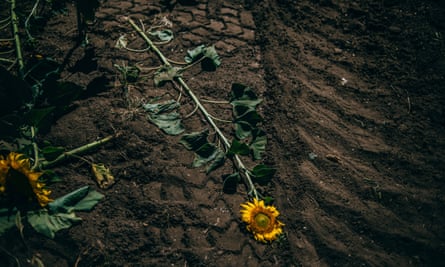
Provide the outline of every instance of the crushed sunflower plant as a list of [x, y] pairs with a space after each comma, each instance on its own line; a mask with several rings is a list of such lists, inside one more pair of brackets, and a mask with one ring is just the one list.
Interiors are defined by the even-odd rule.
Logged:
[[[243, 163], [241, 156], [251, 156], [251, 160], [260, 160], [265, 151], [267, 140], [266, 133], [256, 126], [262, 121], [262, 117], [257, 113], [256, 108], [262, 101], [251, 88], [239, 83], [233, 83], [229, 102], [233, 108], [232, 112], [234, 117], [232, 121], [218, 119], [211, 115], [198, 97], [187, 84], [181, 76], [186, 69], [200, 62], [202, 71], [214, 71], [221, 63], [220, 58], [214, 46], [207, 47], [202, 45], [188, 51], [183, 61], [187, 63], [185, 67], [173, 66], [172, 62], [168, 60], [149, 37], [144, 29], [140, 27], [129, 16], [123, 19], [129, 22], [133, 28], [145, 41], [149, 47], [160, 59], [165, 64], [156, 70], [154, 77], [155, 87], [160, 87], [168, 82], [172, 82], [174, 87], [180, 92], [184, 91], [193, 101], [196, 105], [196, 109], [189, 116], [193, 115], [196, 110], [200, 111], [208, 123], [215, 131], [215, 135], [220, 144], [215, 144], [208, 140], [209, 133], [208, 129], [182, 135], [180, 142], [187, 149], [196, 153], [192, 165], [194, 167], [206, 166], [206, 175], [225, 164], [226, 157], [232, 159], [236, 171], [232, 173], [223, 175], [223, 192], [231, 194], [236, 193], [238, 184], [242, 181], [246, 184], [250, 196], [254, 196], [252, 202], [241, 203], [241, 219], [246, 225], [247, 230], [251, 232], [256, 240], [265, 243], [271, 242], [283, 236], [283, 223], [278, 220], [279, 213], [275, 206], [265, 204], [265, 199], [260, 199], [253, 180], [263, 185], [269, 182], [276, 170], [264, 164], [258, 164], [250, 171]], [[169, 100], [165, 102], [144, 105], [144, 109], [149, 113], [149, 120], [167, 134], [172, 135], [181, 135], [184, 130], [179, 113], [172, 111], [180, 107], [179, 101]], [[235, 131], [235, 135], [231, 142], [213, 120], [233, 122]], [[170, 30], [149, 33], [158, 37], [163, 44], [167, 43], [174, 37]], [[128, 40], [122, 35], [116, 43], [116, 48], [127, 49]], [[117, 66], [125, 78], [127, 74], [121, 67]], [[161, 39], [162, 35], [168, 39]], [[165, 110], [171, 113], [164, 114]]]
[[[6, 155], [0, 155], [0, 235], [15, 226], [18, 217], [20, 222], [25, 217], [31, 227], [38, 232], [50, 238], [54, 237], [57, 231], [71, 227], [75, 223], [82, 220], [76, 216], [75, 211], [88, 211], [92, 209], [103, 196], [103, 195], [87, 186], [85, 186], [56, 199], [50, 197], [51, 192], [41, 177], [45, 172], [32, 170], [30, 159], [26, 155], [15, 152], [11, 152]], [[9, 219], [13, 213], [16, 213], [16, 220]]]

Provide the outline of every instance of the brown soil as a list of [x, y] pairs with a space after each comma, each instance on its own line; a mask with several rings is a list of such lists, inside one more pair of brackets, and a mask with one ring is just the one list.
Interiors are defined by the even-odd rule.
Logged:
[[[102, 3], [96, 14], [96, 20], [88, 29], [89, 47], [76, 46], [76, 18], [73, 5], [64, 13], [52, 16], [37, 37], [39, 52], [60, 62], [67, 58], [68, 68], [63, 74], [64, 79], [88, 87], [95, 93], [78, 101], [72, 111], [55, 121], [49, 132], [40, 138], [57, 145], [73, 148], [117, 132], [121, 135], [85, 158], [109, 165], [117, 181], [110, 189], [102, 190], [97, 186], [86, 163], [74, 160], [54, 169], [65, 181], [54, 186], [54, 196], [62, 195], [84, 185], [91, 185], [106, 196], [92, 212], [79, 214], [83, 219], [82, 223], [57, 234], [53, 241], [25, 228], [25, 247], [16, 230], [2, 237], [0, 245], [19, 260], [22, 266], [31, 266], [29, 259], [38, 253], [45, 266], [445, 266], [445, 242], [445, 176], [445, 79], [445, 6], [439, 1], [340, 1], [322, 0], [300, 1], [203, 0], [195, 1], [127, 1], [109, 0]], [[270, 185], [260, 189], [275, 198], [274, 204], [280, 211], [287, 238], [267, 245], [256, 242], [240, 223], [239, 208], [248, 195], [242, 185], [234, 195], [222, 193], [222, 175], [231, 171], [230, 163], [209, 175], [190, 166], [194, 155], [178, 143], [180, 137], [168, 136], [148, 121], [139, 104], [158, 96], [174, 99], [180, 94], [170, 85], [155, 89], [151, 80], [152, 72], [146, 70], [125, 96], [115, 64], [158, 66], [160, 60], [152, 53], [134, 53], [114, 48], [116, 40], [125, 33], [132, 42], [131, 47], [144, 48], [143, 41], [124, 20], [124, 16], [140, 19], [148, 26], [164, 17], [171, 21], [175, 39], [171, 43], [158, 47], [170, 58], [181, 61], [187, 50], [201, 44], [215, 44], [223, 64], [214, 72], [200, 72], [197, 67], [184, 74], [184, 80], [201, 98], [226, 100], [233, 82], [249, 85], [265, 100], [260, 106], [268, 139], [265, 161], [278, 169]], [[198, 131], [208, 126], [198, 114], [184, 120], [186, 132]], [[230, 119], [230, 106], [205, 104], [216, 116]], [[185, 116], [195, 108], [190, 99], [182, 96], [180, 113]], [[0, 250], [1, 266], [16, 266], [14, 259]], [[84, 56], [87, 49], [94, 51], [94, 57], [87, 60]], [[232, 136], [231, 126], [221, 123], [227, 134]]]

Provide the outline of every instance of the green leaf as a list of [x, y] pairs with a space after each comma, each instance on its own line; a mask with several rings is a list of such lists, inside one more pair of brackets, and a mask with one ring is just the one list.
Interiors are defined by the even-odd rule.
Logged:
[[[173, 100], [169, 100], [164, 102], [152, 104], [151, 103], [143, 105], [143, 107], [148, 113], [148, 117], [149, 121], [153, 123], [166, 133], [172, 135], [177, 135], [181, 134], [184, 130], [184, 128], [181, 121], [180, 114], [172, 110], [179, 108], [179, 103]], [[169, 112], [171, 113], [164, 113]]]
[[71, 227], [75, 223], [81, 221], [81, 218], [77, 217], [74, 212], [77, 211], [89, 211], [96, 205], [98, 201], [104, 197], [104, 196], [96, 191], [89, 188], [89, 186], [85, 186], [61, 197], [48, 204], [48, 209], [43, 209], [35, 211], [30, 211], [27, 213], [28, 221], [36, 231], [50, 238], [54, 237], [57, 231]]
[[252, 134], [253, 138], [249, 146], [252, 151], [253, 159], [258, 160], [262, 158], [262, 154], [266, 151], [267, 138], [266, 134], [263, 130], [257, 129], [252, 132]]
[[43, 95], [51, 105], [58, 107], [61, 110], [65, 110], [67, 106], [69, 106], [73, 101], [77, 99], [84, 90], [84, 88], [74, 83], [70, 82], [63, 81], [63, 82], [56, 81], [55, 83], [47, 86], [43, 88], [45, 93]]
[[221, 166], [224, 163], [225, 159], [225, 153], [220, 149], [213, 144], [207, 143], [206, 143], [197, 150], [195, 151], [196, 155], [192, 164], [193, 167], [201, 167], [201, 166], [209, 164], [207, 168], [206, 167], [206, 172], [207, 174]]
[[222, 150], [218, 148], [215, 155], [213, 160], [210, 165], [206, 168], [206, 174], [210, 174], [209, 173], [223, 165], [225, 161], [226, 155]]
[[186, 149], [194, 151], [198, 150], [199, 148], [208, 142], [207, 139], [209, 133], [209, 129], [206, 129], [200, 132], [196, 132], [189, 134], [184, 134], [181, 138], [179, 142], [186, 147]]
[[10, 229], [14, 227], [15, 226], [15, 222], [14, 218], [10, 215], [15, 213], [18, 211], [15, 209], [14, 208], [11, 212], [10, 210], [6, 208], [2, 208], [1, 210], [0, 208], [0, 236]]
[[43, 148], [42, 148], [41, 152], [47, 161], [51, 161], [55, 159], [62, 154], [65, 150], [63, 147], [47, 146]]
[[201, 45], [191, 50], [187, 50], [187, 54], [184, 59], [186, 63], [192, 63], [198, 60], [202, 59], [201, 64], [201, 68], [205, 71], [212, 71], [216, 70], [216, 68], [220, 66], [221, 62], [219, 57], [214, 46], [206, 47], [205, 45]]
[[154, 77], [154, 82], [155, 86], [160, 87], [164, 85], [167, 81], [171, 81], [178, 77], [181, 77], [183, 70], [183, 69], [179, 67], [167, 66], [162, 66], [155, 72]]
[[78, 222], [82, 220], [82, 219], [76, 216], [74, 212], [68, 213], [61, 213], [49, 214], [48, 210], [44, 209], [35, 211], [31, 211], [27, 213], [28, 221], [30, 224], [37, 232], [42, 234], [49, 238], [54, 238], [56, 232], [61, 231], [59, 230], [70, 228], [73, 224]]
[[127, 66], [125, 69], [124, 78], [126, 82], [131, 83], [135, 83], [139, 77], [140, 71], [140, 69], [136, 67], [132, 66]]
[[237, 138], [242, 139], [247, 138], [252, 135], [252, 131], [255, 131], [258, 123], [262, 121], [261, 116], [257, 112], [255, 107], [263, 101], [260, 99], [258, 99], [252, 89], [242, 84], [235, 83], [232, 84], [231, 99], [231, 104], [233, 108], [233, 112], [235, 125], [235, 131]]
[[250, 154], [250, 149], [248, 145], [247, 144], [236, 139], [234, 139], [227, 153], [227, 156], [233, 156], [234, 154], [241, 155], [246, 155]]
[[238, 139], [243, 139], [247, 138], [252, 135], [252, 130], [256, 128], [255, 127], [248, 123], [243, 121], [238, 121], [235, 125], [235, 134]]
[[138, 78], [140, 73], [140, 69], [139, 68], [134, 66], [130, 66], [114, 64], [114, 68], [115, 67], [119, 70], [122, 75], [122, 79], [127, 83], [132, 83], [136, 82]]
[[232, 102], [236, 100], [254, 100], [259, 99], [251, 88], [245, 85], [237, 83], [233, 83], [232, 86], [230, 102]]
[[206, 164], [210, 161], [214, 159], [216, 155], [217, 149], [214, 145], [209, 143], [205, 143], [205, 144], [198, 148], [195, 152], [198, 156], [194, 159], [192, 167], [200, 167]]
[[223, 192], [225, 193], [232, 194], [236, 193], [237, 187], [239, 183], [241, 180], [240, 174], [238, 172], [234, 172], [236, 173], [223, 175]]
[[20, 136], [20, 133], [19, 128], [23, 125], [23, 121], [22, 117], [14, 114], [9, 114], [0, 117], [0, 129], [2, 129], [0, 132], [0, 138], [12, 137], [16, 137]]
[[174, 38], [173, 33], [171, 30], [165, 29], [164, 30], [160, 30], [148, 33], [152, 36], [158, 37], [157, 38], [160, 40], [164, 42], [166, 42], [170, 41]]
[[261, 116], [257, 113], [255, 109], [245, 106], [234, 106], [234, 108], [233, 112], [235, 116], [235, 122], [239, 121], [243, 121], [248, 122], [253, 125], [255, 125], [260, 122], [262, 121], [262, 120]]
[[276, 172], [276, 169], [270, 167], [263, 164], [261, 164], [256, 166], [255, 166], [253, 170], [251, 172], [255, 179], [259, 184], [266, 184], [271, 180], [273, 176]]
[[57, 175], [55, 171], [49, 169], [45, 169], [47, 170], [44, 170], [42, 176], [39, 177], [39, 181], [41, 181], [47, 185], [48, 185], [63, 181], [61, 177]]
[[28, 121], [29, 125], [39, 128], [44, 124], [44, 122], [48, 120], [55, 108], [54, 106], [50, 107], [44, 108], [39, 108], [33, 109], [28, 112], [26, 116], [26, 120]]
[[98, 201], [104, 197], [103, 195], [87, 186], [78, 189], [61, 197], [58, 198], [52, 202], [48, 204], [48, 209], [53, 213], [69, 213], [75, 211], [88, 211], [92, 209], [96, 205]]
[[261, 103], [262, 101], [262, 99], [255, 99], [251, 100], [247, 99], [243, 99], [239, 100], [234, 100], [230, 102], [232, 105], [233, 106], [240, 106], [247, 107], [253, 109], [255, 109], [257, 105]]
[[195, 156], [194, 160], [192, 164], [193, 167], [199, 167], [205, 165], [209, 165], [206, 169], [206, 173], [209, 173], [224, 164], [225, 158], [225, 153], [219, 148], [213, 144], [209, 143], [207, 139], [209, 132], [208, 128], [200, 132], [195, 132], [190, 134], [186, 134], [181, 137], [180, 142], [183, 145], [189, 150], [195, 151]]
[[274, 198], [270, 196], [267, 196], [263, 198], [265, 205], [269, 205], [273, 203], [275, 199]]

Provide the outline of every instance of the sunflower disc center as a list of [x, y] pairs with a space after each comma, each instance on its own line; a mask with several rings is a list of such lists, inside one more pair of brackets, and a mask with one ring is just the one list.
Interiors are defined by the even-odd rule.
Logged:
[[270, 218], [265, 214], [261, 213], [258, 213], [255, 217], [255, 223], [261, 228], [266, 228], [268, 227], [270, 222]]

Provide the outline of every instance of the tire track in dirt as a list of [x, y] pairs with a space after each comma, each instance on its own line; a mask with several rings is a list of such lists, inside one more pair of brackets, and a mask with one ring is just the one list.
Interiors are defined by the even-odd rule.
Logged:
[[[262, 44], [263, 62], [266, 74], [268, 102], [267, 119], [271, 125], [268, 132], [273, 134], [272, 157], [276, 162], [281, 178], [277, 185], [277, 195], [288, 196], [286, 200], [278, 200], [285, 207], [296, 209], [285, 216], [297, 221], [296, 227], [290, 229], [289, 238], [291, 243], [298, 244], [294, 251], [295, 255], [304, 266], [322, 265], [349, 266], [410, 266], [437, 260], [444, 245], [437, 236], [432, 221], [420, 211], [411, 210], [410, 206], [420, 205], [432, 209], [441, 207], [435, 203], [440, 195], [440, 188], [420, 188], [405, 180], [389, 168], [383, 171], [375, 166], [374, 158], [398, 158], [400, 154], [412, 153], [393, 145], [398, 136], [384, 136], [383, 130], [396, 125], [392, 115], [380, 111], [373, 104], [373, 99], [381, 96], [393, 99], [395, 105], [406, 106], [405, 100], [394, 98], [397, 94], [373, 89], [389, 87], [385, 82], [372, 77], [360, 77], [358, 70], [364, 62], [374, 59], [368, 55], [355, 55], [353, 51], [338, 47], [338, 40], [350, 40], [352, 45], [359, 42], [359, 37], [347, 33], [340, 23], [345, 11], [353, 9], [355, 3], [304, 1], [266, 1], [261, 4], [252, 3], [258, 31], [258, 41]], [[424, 158], [420, 150], [408, 164], [423, 168], [414, 158]], [[357, 22], [355, 26], [365, 27]], [[278, 52], [275, 47], [282, 47]], [[294, 221], [285, 222], [292, 225]]]

